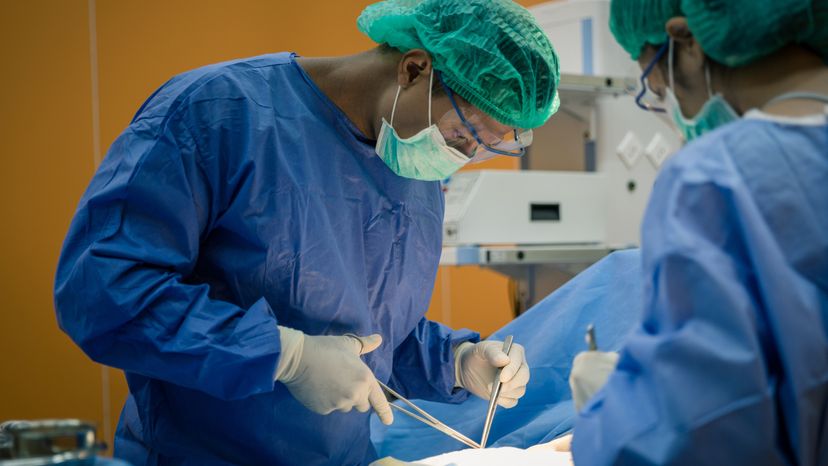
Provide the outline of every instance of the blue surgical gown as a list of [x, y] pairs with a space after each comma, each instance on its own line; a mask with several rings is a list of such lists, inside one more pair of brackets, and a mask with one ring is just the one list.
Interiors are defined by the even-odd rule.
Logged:
[[374, 146], [308, 78], [292, 55], [285, 52], [210, 66], [174, 77], [150, 97], [112, 147], [81, 200], [64, 245], [57, 272], [55, 298], [59, 324], [92, 359], [125, 370], [131, 395], [121, 416], [115, 454], [136, 464], [193, 465], [231, 464], [330, 465], [364, 464], [376, 456], [369, 440], [369, 415], [357, 412], [316, 415], [300, 405], [274, 377], [281, 348], [277, 323], [313, 335], [382, 334], [383, 346], [363, 358], [376, 375], [407, 397], [460, 402], [469, 392], [454, 389], [453, 346], [478, 337], [468, 330], [454, 331], [425, 319], [440, 254], [443, 201], [440, 184], [399, 178], [374, 154]]
[[625, 344], [617, 368], [601, 391], [586, 405], [575, 422], [573, 451], [576, 465], [828, 465], [828, 125], [822, 117], [811, 123], [774, 121], [756, 114], [724, 127], [692, 143], [677, 154], [658, 176], [642, 227], [642, 249], [645, 292], [642, 323]]

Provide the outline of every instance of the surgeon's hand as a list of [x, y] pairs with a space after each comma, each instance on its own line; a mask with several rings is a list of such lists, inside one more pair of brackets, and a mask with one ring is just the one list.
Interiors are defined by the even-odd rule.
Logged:
[[580, 410], [596, 392], [600, 390], [606, 382], [609, 376], [615, 369], [619, 357], [618, 353], [611, 352], [587, 351], [580, 353], [575, 357], [569, 381], [576, 410]]
[[479, 397], [489, 400], [496, 372], [499, 368], [504, 367], [499, 380], [503, 383], [497, 404], [506, 408], [511, 408], [517, 405], [518, 401], [525, 393], [530, 376], [530, 371], [525, 359], [523, 346], [516, 343], [512, 345], [509, 356], [502, 351], [503, 341], [485, 341], [477, 343], [464, 342], [455, 349], [455, 366], [456, 386], [464, 388]]
[[393, 420], [391, 408], [373, 373], [359, 356], [368, 353], [379, 347], [382, 342], [381, 336], [376, 334], [365, 337], [347, 336], [311, 336], [297, 330], [279, 326], [282, 348], [281, 356], [276, 373], [276, 380], [283, 383], [297, 400], [310, 410], [320, 414], [328, 414], [334, 411], [350, 412], [354, 407], [360, 412], [367, 412], [372, 407], [383, 423], [389, 426]]

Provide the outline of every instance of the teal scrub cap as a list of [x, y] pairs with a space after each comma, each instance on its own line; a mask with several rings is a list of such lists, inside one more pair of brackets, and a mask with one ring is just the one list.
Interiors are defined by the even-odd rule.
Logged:
[[636, 61], [646, 45], [660, 45], [669, 41], [664, 25], [671, 17], [682, 16], [687, 18], [688, 26], [706, 54], [718, 62], [733, 67], [743, 66], [772, 53], [789, 44], [800, 44], [810, 47], [828, 62], [828, 2], [821, 0], [612, 0], [611, 6], [610, 27], [617, 41]]
[[431, 54], [434, 68], [440, 71], [446, 84], [456, 93], [502, 124], [527, 129], [543, 125], [559, 108], [558, 87], [560, 76], [558, 58], [547, 36], [527, 10], [511, 1], [505, 0], [388, 0], [368, 6], [357, 19], [359, 29], [377, 43], [386, 44], [403, 52], [422, 48]]

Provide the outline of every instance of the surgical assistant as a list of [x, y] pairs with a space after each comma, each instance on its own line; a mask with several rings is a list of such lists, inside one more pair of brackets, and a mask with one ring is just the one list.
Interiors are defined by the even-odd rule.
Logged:
[[617, 368], [576, 418], [572, 448], [575, 465], [828, 465], [828, 183], [828, 5], [810, 0], [709, 2], [700, 0], [613, 0], [611, 26], [619, 42], [642, 65], [650, 87], [689, 143], [666, 164], [656, 181], [642, 227], [643, 276], [645, 287], [642, 322], [621, 350]]
[[110, 149], [82, 199], [65, 242], [56, 277], [55, 300], [59, 324], [93, 360], [125, 370], [130, 392], [116, 433], [115, 454], [137, 465], [202, 465], [225, 464], [365, 465], [376, 457], [369, 439], [369, 410], [375, 410], [383, 422], [392, 422], [386, 399], [377, 391], [379, 379], [406, 397], [460, 403], [472, 393], [485, 398], [496, 369], [504, 366], [502, 405], [515, 406], [530, 377], [520, 344], [506, 357], [498, 342], [482, 341], [470, 330], [453, 330], [425, 319], [441, 250], [442, 194], [439, 181], [469, 161], [495, 155], [520, 156], [531, 141], [531, 129], [545, 122], [557, 109], [558, 64], [554, 49], [525, 9], [506, 0], [391, 1], [368, 7], [360, 18], [358, 26], [381, 46], [353, 57], [314, 60], [283, 52], [209, 66], [172, 78], [149, 98]]

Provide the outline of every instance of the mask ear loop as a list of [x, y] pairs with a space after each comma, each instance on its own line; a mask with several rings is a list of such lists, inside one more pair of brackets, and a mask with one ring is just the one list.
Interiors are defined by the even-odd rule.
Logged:
[[392, 108], [391, 118], [390, 120], [390, 124], [393, 128], [393, 124], [395, 112], [398, 100], [401, 90], [401, 86], [398, 85], [398, 87], [395, 98]]
[[671, 37], [669, 40], [668, 63], [668, 68], [669, 86], [672, 91], [675, 92], [674, 79], [674, 39]]
[[[432, 126], [432, 98], [433, 82], [434, 72], [433, 67], [430, 74], [429, 87], [428, 112], [428, 127]], [[389, 124], [393, 127], [394, 116], [401, 90], [401, 86], [398, 85], [398, 88], [396, 93], [394, 102], [392, 108], [391, 118]]]
[[428, 127], [432, 127], [432, 97], [433, 83], [434, 71], [433, 66], [430, 73], [429, 88], [428, 111]]

